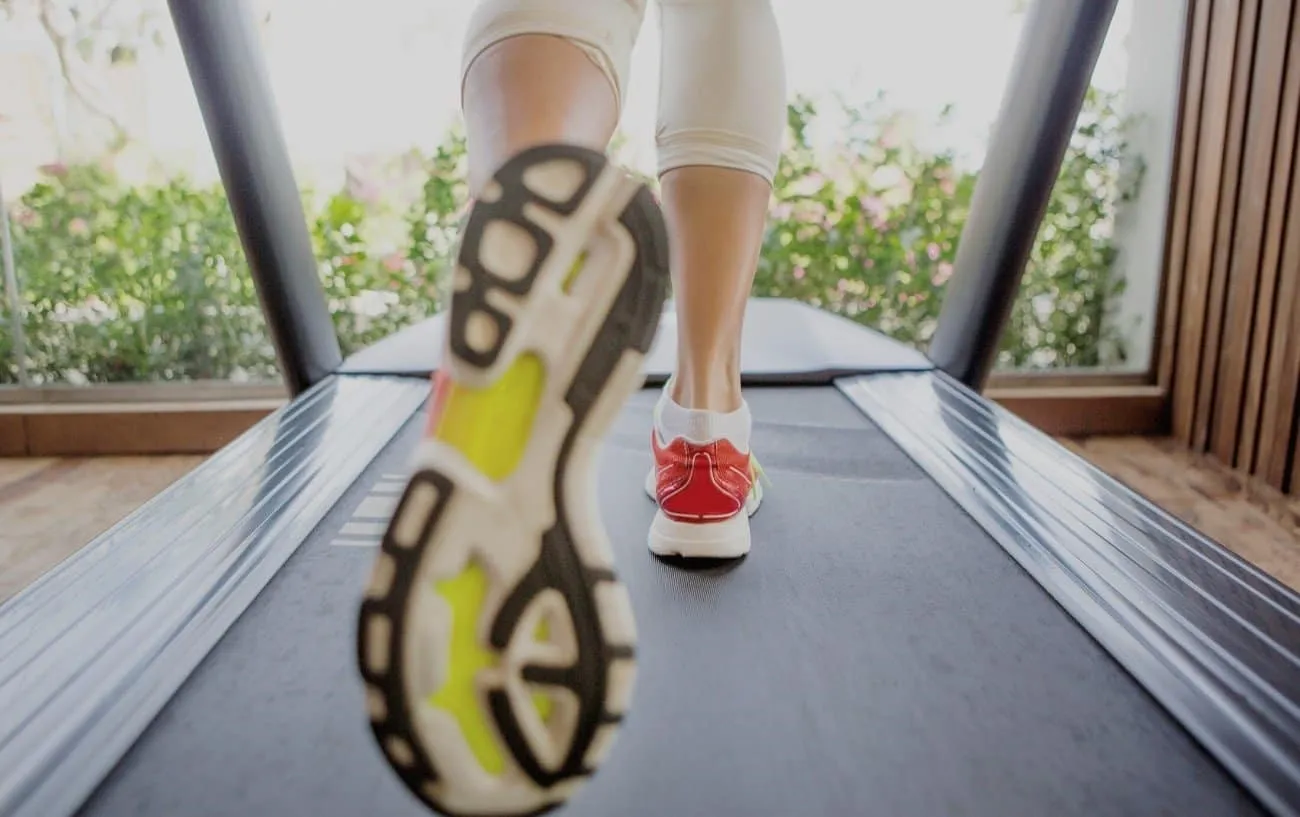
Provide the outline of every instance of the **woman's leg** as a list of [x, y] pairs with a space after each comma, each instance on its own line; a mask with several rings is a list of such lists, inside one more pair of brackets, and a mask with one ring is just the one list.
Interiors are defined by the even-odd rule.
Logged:
[[646, 186], [607, 162], [603, 150], [616, 123], [629, 56], [645, 10], [637, 0], [483, 0], [472, 21], [465, 56], [464, 94], [474, 203], [461, 237], [447, 318], [446, 343], [415, 471], [386, 533], [360, 613], [358, 651], [373, 732], [390, 764], [413, 793], [446, 816], [539, 814], [572, 794], [602, 762], [630, 701], [635, 665], [635, 634], [629, 597], [613, 572], [614, 562], [597, 508], [594, 475], [597, 445], [629, 396], [642, 385], [641, 365], [655, 335], [669, 283], [667, 237], [661, 214]]
[[654, 445], [656, 467], [646, 486], [661, 505], [648, 539], [654, 553], [692, 557], [736, 557], [750, 550], [748, 515], [757, 510], [762, 490], [750, 451], [751, 417], [740, 390], [740, 341], [745, 308], [755, 274], [785, 122], [785, 84], [782, 51], [775, 18], [767, 0], [661, 0], [662, 52], [658, 139], [664, 208], [671, 238], [671, 264], [677, 319], [677, 368], [671, 385], [656, 407]]
[[658, 140], [664, 207], [673, 245], [672, 267], [679, 341], [674, 397], [685, 407], [729, 412], [740, 407], [739, 344], [745, 304], [753, 281], [785, 124], [786, 97], [783, 55], [776, 21], [768, 0], [661, 0], [662, 53]]

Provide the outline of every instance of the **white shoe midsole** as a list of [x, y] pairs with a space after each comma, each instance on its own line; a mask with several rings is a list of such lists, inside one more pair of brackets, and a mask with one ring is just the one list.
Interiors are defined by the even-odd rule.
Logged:
[[749, 553], [751, 542], [749, 518], [742, 512], [719, 522], [684, 522], [671, 519], [660, 509], [651, 525], [648, 537], [648, 546], [653, 553], [665, 556], [679, 556], [689, 558], [735, 558]]

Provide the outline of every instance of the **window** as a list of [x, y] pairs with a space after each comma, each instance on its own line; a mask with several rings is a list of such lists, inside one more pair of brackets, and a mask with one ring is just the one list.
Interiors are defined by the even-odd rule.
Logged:
[[[0, 74], [12, 79], [0, 86], [0, 139], [6, 158], [0, 180], [10, 223], [18, 311], [7, 302], [0, 344], [0, 383], [36, 385], [171, 381], [278, 382], [274, 355], [163, 0], [0, 0]], [[774, 0], [785, 40], [794, 128], [788, 139], [756, 292], [807, 300], [924, 347], [934, 327], [977, 171], [1015, 54], [1025, 4], [1007, 0]], [[459, 45], [473, 3], [456, 0], [370, 0], [360, 14], [355, 0], [250, 0], [319, 261], [319, 270], [346, 354], [436, 311], [464, 202], [464, 144], [458, 131]], [[1148, 370], [1162, 250], [1184, 14], [1183, 0], [1122, 0], [998, 360], [1001, 370]], [[652, 173], [658, 33], [653, 6], [637, 50], [617, 151], [636, 170]]]

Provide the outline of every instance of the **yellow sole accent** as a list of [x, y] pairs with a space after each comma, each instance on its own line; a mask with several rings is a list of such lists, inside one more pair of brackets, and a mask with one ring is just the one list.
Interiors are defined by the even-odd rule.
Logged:
[[587, 251], [583, 250], [575, 260], [562, 283], [561, 288], [563, 292], [567, 293], [571, 291], [573, 284], [576, 280], [587, 259]]
[[446, 682], [428, 699], [431, 705], [446, 710], [455, 718], [469, 748], [484, 770], [497, 776], [504, 771], [505, 761], [495, 730], [481, 706], [475, 678], [481, 670], [497, 666], [497, 657], [494, 652], [483, 648], [478, 642], [478, 623], [487, 593], [488, 579], [481, 565], [471, 561], [460, 574], [452, 578], [436, 582], [435, 591], [444, 598], [451, 609], [452, 617]]
[[[453, 382], [446, 384], [447, 394], [436, 422], [435, 437], [459, 451], [477, 470], [496, 482], [511, 474], [525, 453], [545, 382], [544, 365], [537, 355], [522, 354], [495, 383], [480, 389]], [[486, 772], [497, 776], [505, 770], [505, 758], [497, 733], [480, 699], [476, 680], [480, 671], [497, 666], [498, 657], [495, 651], [479, 643], [479, 626], [488, 589], [488, 578], [481, 565], [471, 561], [458, 576], [437, 582], [434, 587], [451, 608], [452, 618], [447, 677], [443, 685], [429, 698], [429, 703], [453, 715], [472, 753]], [[544, 719], [550, 712], [550, 699], [540, 693], [532, 697]]]
[[[435, 588], [451, 608], [452, 618], [447, 681], [428, 699], [431, 705], [445, 710], [453, 715], [471, 751], [484, 770], [496, 776], [504, 770], [505, 762], [496, 733], [481, 705], [476, 686], [476, 676], [481, 670], [496, 667], [498, 660], [494, 651], [482, 647], [478, 641], [478, 622], [487, 592], [487, 578], [482, 566], [471, 561], [459, 575], [435, 583]], [[551, 696], [544, 692], [534, 692], [531, 698], [543, 722], [548, 721], [553, 708]], [[533, 635], [538, 642], [545, 642], [549, 637], [549, 627], [543, 619], [537, 626]]]
[[[549, 720], [553, 707], [553, 700], [548, 693], [539, 691], [532, 694], [532, 701], [542, 721], [545, 722]], [[549, 639], [549, 627], [546, 618], [538, 622], [534, 632], [534, 641], [545, 644]]]
[[532, 354], [523, 354], [495, 382], [485, 388], [472, 388], [453, 382], [447, 385], [448, 393], [433, 436], [455, 448], [481, 472], [492, 480], [501, 480], [513, 471], [525, 452], [542, 395], [545, 381], [544, 367], [540, 358]]

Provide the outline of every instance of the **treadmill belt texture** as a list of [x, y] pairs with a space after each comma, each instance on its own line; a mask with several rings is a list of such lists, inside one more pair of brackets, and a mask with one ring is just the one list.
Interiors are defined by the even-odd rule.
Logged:
[[[567, 815], [718, 817], [730, 815], [1110, 815], [1259, 814], [1259, 805], [879, 429], [833, 388], [753, 390], [756, 448], [774, 484], [753, 522], [754, 551], [739, 564], [690, 570], [656, 560], [643, 544], [655, 508], [643, 492], [652, 391], [643, 392], [628, 406], [602, 452], [600, 484], [603, 513], [637, 612], [639, 672], [631, 713], [610, 757], [596, 776], [560, 813]], [[427, 813], [387, 769], [368, 732], [360, 680], [353, 664], [356, 608], [375, 552], [361, 537], [340, 534], [379, 480], [379, 496], [405, 464], [423, 419], [416, 417], [214, 649], [80, 812], [88, 817], [245, 817], [249, 815], [418, 815]]]

